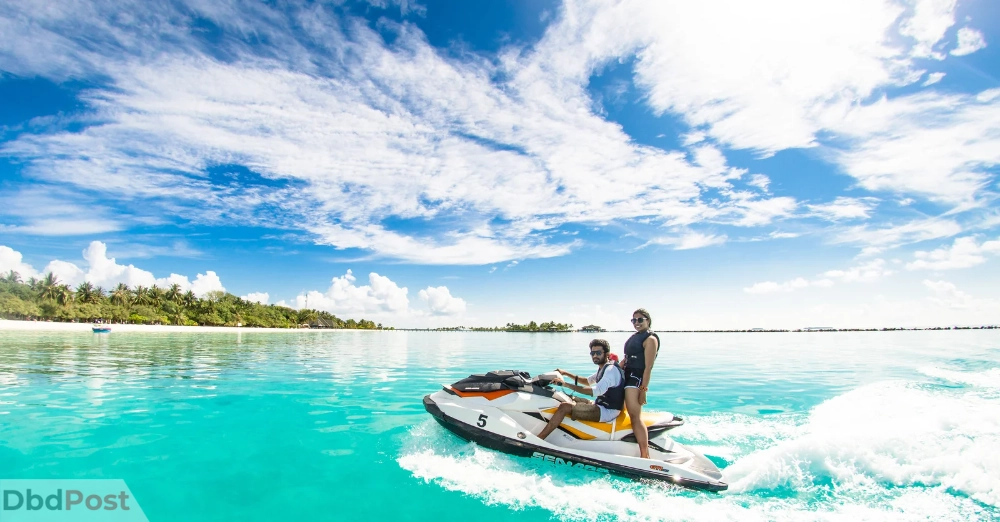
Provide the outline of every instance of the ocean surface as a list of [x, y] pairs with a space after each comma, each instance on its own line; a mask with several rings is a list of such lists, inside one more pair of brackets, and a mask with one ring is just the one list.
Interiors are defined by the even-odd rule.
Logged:
[[[436, 424], [422, 408], [421, 397], [470, 374], [499, 369], [592, 371], [585, 334], [362, 332], [243, 333], [113, 333], [109, 335], [0, 331], [0, 478], [123, 478], [151, 521], [400, 520], [732, 520], [736, 521], [777, 520], [1000, 520], [1000, 331], [977, 331], [826, 333], [664, 334], [647, 408], [683, 415], [688, 424], [672, 432], [678, 441], [700, 449], [722, 467], [731, 490], [716, 495], [567, 469], [482, 449], [460, 440]], [[628, 333], [606, 333], [618, 353]]]

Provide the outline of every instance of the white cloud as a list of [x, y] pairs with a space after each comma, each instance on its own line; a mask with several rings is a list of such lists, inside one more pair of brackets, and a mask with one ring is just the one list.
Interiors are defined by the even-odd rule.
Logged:
[[955, 220], [936, 218], [929, 218], [916, 220], [900, 225], [874, 226], [863, 225], [846, 228], [834, 238], [834, 243], [851, 243], [864, 245], [868, 247], [889, 247], [952, 236], [961, 232], [962, 228]]
[[886, 262], [882, 259], [876, 259], [845, 270], [832, 270], [824, 272], [818, 279], [810, 280], [800, 277], [781, 283], [770, 281], [759, 282], [743, 289], [745, 293], [754, 294], [785, 293], [812, 287], [826, 288], [831, 287], [838, 283], [873, 282], [895, 273], [885, 268]]
[[744, 288], [744, 292], [752, 294], [763, 294], [783, 292], [789, 292], [810, 286], [810, 282], [801, 277], [782, 283], [770, 281], [756, 283], [750, 287]]
[[[684, 153], [638, 145], [617, 125], [594, 113], [586, 90], [588, 77], [549, 68], [549, 47], [499, 60], [451, 59], [436, 52], [414, 26], [385, 24], [379, 29], [399, 33], [390, 47], [369, 27], [319, 9], [310, 10], [304, 33], [297, 29], [303, 13], [293, 6], [287, 14], [261, 6], [241, 11], [207, 4], [189, 5], [191, 12], [233, 32], [225, 62], [196, 51], [202, 46], [174, 23], [192, 15], [162, 6], [144, 13], [150, 23], [115, 25], [121, 5], [98, 1], [76, 9], [12, 11], [6, 20], [10, 28], [0, 67], [24, 75], [97, 75], [110, 79], [113, 89], [88, 91], [85, 96], [98, 122], [79, 131], [24, 135], [3, 149], [28, 163], [27, 173], [45, 181], [104, 192], [134, 208], [150, 202], [188, 220], [288, 226], [309, 230], [319, 243], [341, 248], [359, 248], [418, 263], [478, 264], [567, 254], [580, 242], [556, 242], [544, 233], [567, 223], [592, 223], [647, 218], [677, 224], [709, 220], [756, 227], [786, 215], [796, 204], [791, 198], [751, 199], [701, 198], [705, 190], [724, 187], [744, 173], [728, 166], [722, 153], [709, 144], [692, 144], [691, 159]], [[207, 167], [231, 162], [245, 165], [268, 180], [293, 181], [276, 187], [246, 182], [238, 189], [214, 184], [202, 174]], [[428, 221], [425, 234], [400, 233], [381, 224], [390, 217]], [[253, 46], [240, 44], [240, 36], [249, 32], [262, 35]], [[33, 19], [30, 30], [17, 20]], [[492, 79], [499, 75], [509, 79], [500, 85]]]
[[906, 270], [947, 270], [967, 268], [985, 263], [987, 259], [985, 254], [1000, 254], [1000, 239], [978, 243], [974, 237], [964, 237], [956, 239], [950, 247], [943, 247], [930, 251], [915, 251], [916, 260], [906, 264]]
[[[568, 75], [582, 75], [595, 64], [637, 53], [636, 78], [654, 109], [679, 114], [704, 134], [729, 145], [770, 153], [789, 148], [823, 146], [828, 154], [866, 189], [918, 194], [936, 201], [968, 205], [990, 177], [989, 169], [1000, 162], [1000, 101], [990, 95], [952, 95], [930, 91], [870, 103], [873, 94], [918, 82], [925, 72], [919, 59], [946, 57], [939, 50], [954, 22], [955, 0], [863, 0], [812, 2], [779, 1], [763, 4], [724, 0], [697, 2], [631, 0], [615, 3], [592, 0], [567, 3], [560, 23], [551, 28], [540, 48], [551, 56], [547, 65]], [[816, 137], [825, 133], [836, 137], [828, 145]], [[959, 30], [965, 41], [973, 41], [970, 31]]]
[[942, 41], [947, 31], [954, 23], [954, 12], [958, 0], [926, 0], [912, 3], [912, 14], [900, 24], [900, 34], [912, 37], [916, 42], [909, 55], [919, 58], [930, 58], [943, 59], [942, 55], [934, 50], [935, 45]]
[[935, 295], [929, 298], [934, 303], [946, 308], [965, 310], [976, 312], [987, 312], [1000, 309], [1000, 302], [994, 299], [984, 299], [976, 298], [960, 290], [952, 283], [941, 280], [937, 281], [925, 280], [923, 282], [924, 286], [931, 290]]
[[933, 85], [941, 81], [946, 75], [946, 73], [940, 72], [936, 72], [928, 74], [926, 81], [921, 85], [925, 87], [928, 86]]
[[838, 197], [833, 202], [807, 206], [813, 213], [831, 221], [837, 221], [847, 219], [865, 219], [869, 218], [872, 210], [877, 204], [878, 200], [874, 198], [860, 198]]
[[369, 284], [360, 286], [355, 284], [356, 279], [350, 269], [345, 275], [333, 278], [331, 286], [326, 292], [310, 291], [296, 296], [295, 308], [307, 308], [327, 311], [336, 314], [351, 314], [364, 313], [378, 315], [407, 313], [409, 305], [408, 291], [406, 287], [401, 288], [387, 277], [373, 272], [369, 274]]
[[864, 247], [858, 255], [857, 258], [862, 258], [875, 256], [880, 254], [886, 250], [886, 247], [870, 246], [868, 247]]
[[830, 279], [846, 283], [855, 282], [873, 282], [890, 275], [895, 272], [886, 268], [886, 263], [884, 259], [875, 259], [870, 261], [845, 270], [833, 270], [825, 272], [823, 275]]
[[731, 223], [734, 225], [747, 227], [767, 225], [776, 219], [791, 216], [799, 204], [793, 197], [775, 197], [769, 198], [748, 200], [735, 202], [733, 206], [742, 210], [742, 216]]
[[0, 244], [0, 268], [18, 266], [23, 278], [38, 277], [51, 271], [63, 284], [74, 286], [86, 281], [107, 290], [120, 283], [124, 283], [130, 287], [141, 286], [150, 287], [154, 285], [166, 287], [176, 283], [185, 291], [190, 290], [200, 297], [211, 291], [221, 291], [225, 290], [217, 274], [213, 270], [197, 276], [193, 283], [185, 276], [173, 274], [165, 278], [157, 278], [150, 272], [131, 265], [121, 265], [113, 258], [108, 258], [106, 244], [99, 241], [92, 241], [82, 253], [87, 269], [81, 268], [74, 263], [62, 260], [53, 260], [39, 273], [30, 266], [21, 262], [21, 253]]
[[[909, 2], [855, 0], [818, 2], [775, 1], [764, 4], [727, 0], [697, 2], [636, 0], [612, 3], [597, 0], [566, 3], [558, 24], [550, 29], [539, 48], [551, 57], [546, 65], [562, 71], [564, 75], [585, 74], [593, 64], [638, 52], [637, 81], [648, 90], [650, 104], [658, 110], [678, 113], [716, 139], [739, 147], [771, 152], [787, 148], [813, 146], [825, 110], [842, 108], [867, 98], [877, 88], [914, 82], [911, 58], [929, 56], [954, 22], [954, 1], [924, 0]], [[896, 31], [909, 38], [891, 40], [886, 36]]]
[[966, 27], [962, 27], [957, 34], [957, 38], [958, 46], [949, 53], [956, 56], [962, 56], [970, 54], [982, 49], [987, 46], [984, 36], [980, 31]]
[[418, 297], [427, 305], [427, 309], [411, 308], [408, 296], [408, 288], [400, 286], [389, 278], [373, 272], [369, 274], [368, 285], [358, 285], [352, 271], [348, 270], [345, 275], [333, 278], [330, 288], [326, 292], [312, 291], [304, 292], [297, 296], [293, 304], [286, 304], [280, 300], [279, 305], [322, 310], [341, 315], [362, 315], [366, 318], [383, 318], [406, 322], [407, 319], [422, 317], [426, 320], [458, 316], [464, 314], [466, 307], [466, 300], [452, 295], [446, 286], [434, 287], [430, 286], [418, 292]]
[[763, 191], [767, 191], [770, 183], [770, 179], [766, 175], [760, 174], [754, 174], [748, 182], [749, 185], [757, 187]]
[[39, 278], [42, 275], [30, 265], [23, 262], [22, 254], [4, 245], [0, 245], [0, 276], [5, 276], [11, 271], [17, 272], [23, 280], [33, 277]]
[[[60, 260], [53, 260], [43, 269], [43, 273], [52, 273], [57, 279], [59, 283], [75, 286], [80, 283], [86, 280], [86, 273], [73, 263]], [[102, 286], [99, 282], [96, 286]]]
[[247, 302], [254, 302], [267, 305], [270, 297], [268, 292], [252, 292], [246, 295], [240, 297]]
[[0, 224], [0, 230], [12, 233], [45, 236], [68, 236], [91, 235], [122, 230], [124, 225], [121, 220], [105, 217], [105, 208], [78, 191], [69, 191], [61, 187], [52, 189], [32, 188], [15, 191], [8, 191], [0, 200], [3, 215], [14, 217], [17, 223]]
[[446, 286], [440, 286], [438, 287], [428, 287], [419, 292], [419, 297], [426, 302], [430, 310], [432, 315], [458, 315], [464, 313], [466, 309], [466, 303], [463, 299], [452, 296], [449, 290]]
[[655, 238], [642, 245], [640, 249], [650, 245], [663, 245], [672, 246], [674, 250], [684, 250], [695, 249], [724, 244], [728, 238], [724, 235], [705, 234], [693, 231], [689, 231], [679, 236], [670, 236]]
[[[193, 282], [187, 288], [182, 282], [178, 281], [182, 289], [190, 289], [195, 295], [200, 297], [205, 295], [210, 292], [217, 291], [226, 291], [220, 279], [214, 271], [207, 271], [203, 274], [198, 274]], [[168, 277], [168, 282], [172, 283]], [[176, 275], [172, 274], [172, 277]]]
[[925, 90], [912, 95], [893, 99], [883, 98], [872, 104], [855, 106], [831, 117], [829, 126], [847, 145], [831, 150], [832, 156], [863, 188], [873, 191], [887, 190], [902, 193], [920, 195], [934, 201], [953, 204], [966, 208], [977, 205], [975, 196], [992, 180], [991, 167], [1000, 164], [1000, 88], [976, 94], [944, 94]]
[[[154, 205], [171, 215], [198, 222], [274, 226], [307, 230], [319, 244], [367, 250], [416, 263], [483, 264], [568, 254], [581, 243], [549, 233], [560, 226], [646, 219], [673, 227], [704, 223], [756, 227], [794, 216], [796, 200], [734, 190], [731, 184], [748, 173], [728, 165], [721, 145], [769, 153], [789, 148], [821, 146], [823, 134], [839, 138], [825, 152], [866, 189], [905, 192], [955, 204], [972, 205], [999, 156], [998, 97], [931, 93], [870, 102], [874, 94], [921, 81], [918, 58], [939, 58], [943, 39], [954, 24], [954, 0], [783, 0], [762, 4], [739, 1], [583, 0], [566, 2], [537, 45], [504, 48], [498, 56], [453, 55], [435, 50], [415, 25], [381, 21], [377, 30], [325, 7], [246, 5], [205, 2], [150, 7], [96, 0], [63, 6], [14, 3], [1, 14], [0, 70], [24, 77], [102, 78], [109, 88], [87, 90], [82, 99], [90, 108], [83, 130], [24, 133], [2, 151], [25, 164], [26, 175], [49, 184], [104, 193], [127, 211]], [[676, 113], [690, 125], [682, 150], [670, 151], [638, 144], [617, 124], [597, 114], [587, 90], [591, 76], [613, 60], [635, 57], [635, 79], [654, 111]], [[204, 176], [205, 168], [222, 164], [243, 164], [260, 176], [229, 187]], [[188, 24], [201, 18], [223, 31], [210, 56]], [[46, 217], [6, 225], [35, 231], [73, 230]], [[421, 234], [390, 230], [394, 218], [426, 223]], [[746, 185], [767, 193], [767, 178], [757, 174]], [[80, 231], [126, 225], [107, 220], [76, 228]], [[410, 2], [398, 2], [401, 11], [415, 9]], [[388, 45], [379, 33], [394, 33]]]

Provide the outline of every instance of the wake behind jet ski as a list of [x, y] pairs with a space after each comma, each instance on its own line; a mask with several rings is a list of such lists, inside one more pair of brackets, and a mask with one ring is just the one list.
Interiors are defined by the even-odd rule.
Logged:
[[683, 424], [683, 420], [668, 413], [643, 412], [643, 421], [649, 432], [650, 459], [641, 458], [626, 410], [610, 422], [577, 421], [566, 418], [553, 433], [544, 440], [536, 436], [561, 403], [571, 400], [568, 396], [552, 387], [553, 374], [543, 374], [533, 379], [526, 371], [505, 370], [470, 376], [423, 398], [425, 408], [443, 426], [463, 438], [489, 448], [516, 455], [545, 460], [556, 464], [630, 477], [662, 480], [691, 488], [712, 491], [722, 491], [728, 488], [718, 468], [703, 455], [677, 443], [666, 435], [667, 431]]

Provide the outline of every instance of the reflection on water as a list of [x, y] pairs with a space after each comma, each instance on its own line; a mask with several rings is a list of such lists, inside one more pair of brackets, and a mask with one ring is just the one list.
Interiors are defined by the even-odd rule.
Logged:
[[[581, 373], [594, 368], [587, 354], [590, 334], [327, 332], [257, 333], [250, 331], [231, 334], [116, 333], [109, 335], [1, 332], [0, 343], [0, 469], [12, 478], [125, 478], [152, 520], [255, 520], [328, 518], [332, 512], [351, 517], [425, 519], [448, 516], [597, 518], [702, 519], [713, 512], [723, 519], [777, 519], [801, 509], [830, 514], [847, 500], [829, 492], [848, 487], [843, 478], [793, 463], [805, 458], [840, 462], [825, 450], [858, 447], [877, 455], [882, 446], [867, 446], [868, 434], [862, 430], [844, 432], [831, 440], [812, 433], [817, 426], [836, 427], [838, 416], [867, 415], [871, 424], [885, 417], [908, 423], [912, 397], [937, 401], [963, 420], [991, 409], [998, 398], [980, 394], [975, 400], [921, 395], [915, 384], [947, 376], [972, 390], [999, 365], [997, 331], [786, 334], [664, 334], [647, 408], [672, 411], [690, 419], [677, 436], [706, 450], [741, 480], [742, 492], [722, 499], [602, 478], [565, 475], [467, 445], [429, 423], [419, 399], [442, 384], [493, 369], [521, 369], [536, 373], [562, 367]], [[946, 493], [944, 519], [969, 515], [974, 505], [982, 517], [994, 517], [1000, 482], [987, 463], [976, 486], [952, 484], [959, 497]], [[876, 502], [903, 502], [881, 487], [877, 472], [845, 472], [853, 485], [874, 480], [878, 494], [855, 495], [863, 519], [882, 512]], [[605, 490], [622, 508], [590, 515], [570, 500], [590, 486]], [[977, 424], [978, 431], [947, 442], [970, 452], [997, 435], [991, 424]], [[389, 488], [395, 503], [342, 502], [382, 495]], [[619, 354], [628, 333], [603, 333]], [[522, 495], [524, 484], [535, 484], [552, 496]], [[892, 401], [890, 409], [866, 408], [871, 400]], [[908, 489], [912, 481], [902, 474], [895, 482]], [[939, 432], [926, 432], [926, 441], [940, 441]], [[497, 485], [494, 476], [508, 477], [513, 483]], [[649, 509], [629, 508], [639, 498]], [[708, 501], [717, 511], [697, 511]], [[766, 504], [779, 497], [784, 507]]]

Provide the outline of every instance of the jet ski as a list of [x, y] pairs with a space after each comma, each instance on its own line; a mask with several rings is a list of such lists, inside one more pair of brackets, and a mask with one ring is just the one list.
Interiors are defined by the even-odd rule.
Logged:
[[558, 428], [543, 441], [534, 434], [540, 432], [560, 403], [572, 400], [565, 393], [554, 388], [552, 382], [557, 373], [542, 374], [533, 379], [526, 371], [502, 370], [468, 377], [423, 398], [424, 407], [444, 427], [461, 437], [485, 447], [558, 465], [640, 479], [655, 479], [695, 489], [717, 492], [728, 489], [718, 468], [702, 454], [678, 444], [666, 435], [668, 431], [683, 424], [684, 420], [669, 413], [643, 412], [643, 421], [649, 433], [649, 459], [641, 458], [630, 420], [625, 410], [611, 422], [575, 421], [567, 416]]

